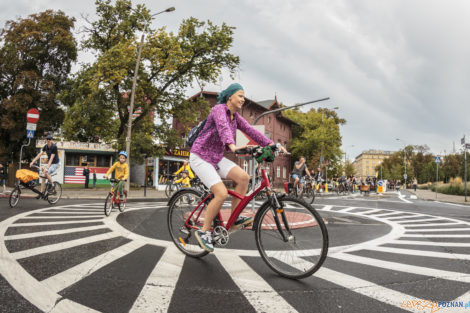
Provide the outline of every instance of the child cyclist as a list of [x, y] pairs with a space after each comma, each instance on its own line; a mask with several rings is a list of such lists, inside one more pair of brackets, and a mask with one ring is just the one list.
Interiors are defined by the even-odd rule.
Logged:
[[[214, 197], [207, 206], [202, 229], [195, 232], [195, 236], [202, 248], [211, 253], [214, 249], [210, 230], [213, 220], [229, 195], [222, 179], [230, 179], [236, 183], [235, 192], [244, 196], [247, 192], [250, 176], [236, 164], [223, 156], [225, 150], [234, 152], [245, 147], [236, 147], [235, 142], [236, 129], [239, 129], [263, 147], [274, 143], [253, 127], [239, 114], [245, 101], [243, 86], [236, 83], [231, 85], [219, 94], [218, 99], [219, 104], [215, 105], [212, 109], [203, 128], [191, 147], [189, 160], [191, 168], [200, 179], [213, 193]], [[234, 224], [235, 228], [252, 223], [253, 217], [239, 217]], [[232, 197], [232, 210], [241, 202], [238, 198]], [[285, 148], [280, 148], [285, 152]]]
[[182, 183], [182, 185], [186, 188], [190, 188], [191, 186], [189, 174], [190, 173], [186, 170], [184, 170], [181, 172], [182, 176], [180, 179], [174, 181], [176, 182], [173, 183]]
[[128, 156], [127, 152], [126, 151], [122, 151], [120, 152], [119, 153], [119, 161], [115, 162], [112, 167], [108, 170], [104, 177], [106, 179], [108, 179], [108, 177], [114, 170], [115, 172], [115, 178], [119, 181], [115, 187], [115, 189], [118, 194], [118, 199], [122, 199], [123, 195], [124, 181], [128, 179], [129, 175], [129, 171], [128, 164], [126, 163]]

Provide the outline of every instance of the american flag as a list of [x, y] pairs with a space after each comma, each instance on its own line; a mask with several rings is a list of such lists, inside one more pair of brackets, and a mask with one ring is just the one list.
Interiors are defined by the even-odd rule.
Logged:
[[85, 181], [85, 176], [83, 176], [83, 172], [84, 168], [82, 167], [65, 167], [64, 176], [64, 182], [66, 183], [73, 184], [84, 183]]

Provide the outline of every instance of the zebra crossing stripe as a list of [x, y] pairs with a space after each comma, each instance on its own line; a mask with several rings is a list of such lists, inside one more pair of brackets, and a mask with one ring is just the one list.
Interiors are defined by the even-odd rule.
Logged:
[[86, 277], [114, 261], [131, 253], [144, 245], [144, 243], [140, 243], [133, 241], [118, 247], [103, 254], [97, 256], [75, 266], [57, 274], [46, 279], [41, 282], [51, 290], [57, 293], [62, 290]]
[[386, 247], [379, 246], [375, 247], [366, 249], [368, 250], [398, 254], [409, 255], [425, 257], [433, 257], [438, 258], [453, 259], [470, 260], [470, 254], [461, 254], [441, 252], [429, 251], [421, 250], [417, 250], [398, 248]]
[[73, 224], [88, 223], [92, 223], [104, 221], [103, 220], [102, 216], [98, 218], [85, 220], [70, 221], [66, 221], [62, 222], [63, 221], [57, 222], [44, 222], [24, 223], [15, 223], [11, 224], [11, 227], [19, 227], [38, 226], [42, 226], [63, 225]]
[[470, 275], [463, 273], [441, 270], [430, 268], [405, 264], [365, 257], [344, 253], [338, 253], [330, 257], [339, 259], [350, 262], [388, 269], [402, 272], [427, 276], [466, 283], [470, 283]]
[[[408, 299], [409, 295], [393, 290], [359, 278], [332, 270], [322, 266], [315, 275], [317, 277], [348, 289], [352, 291], [368, 297], [411, 312], [423, 312], [413, 308], [402, 308], [401, 305], [404, 299]], [[414, 300], [419, 301], [425, 301], [415, 297]]]
[[327, 205], [325, 206], [320, 210], [325, 211], [329, 211], [334, 207], [331, 205]]
[[143, 312], [155, 312], [157, 309], [161, 312], [166, 312], [169, 307], [173, 293], [176, 287], [185, 259], [185, 255], [174, 246], [170, 246], [165, 251], [163, 255], [148, 278], [141, 292], [135, 301], [133, 306], [130, 311], [138, 313]]
[[470, 231], [470, 227], [466, 228], [452, 228], [434, 229], [407, 229], [405, 234], [413, 232], [444, 232], [463, 231]]
[[[76, 214], [74, 215], [82, 214], [80, 215], [93, 214], [94, 216], [97, 215], [103, 215], [103, 211], [101, 209], [100, 211], [94, 210], [79, 210], [81, 211], [76, 210], [72, 211], [68, 210], [67, 211], [63, 210], [65, 211], [48, 211], [40, 212], [40, 214], [44, 214], [53, 215], [55, 214], [60, 215], [69, 215]], [[43, 216], [43, 218], [46, 218], [48, 216]], [[26, 217], [29, 218], [31, 218], [31, 216]]]
[[[424, 222], [433, 221], [437, 222], [439, 221], [443, 221], [441, 217], [441, 219], [439, 218], [434, 217], [432, 218], [428, 218], [412, 220], [402, 221], [393, 221], [400, 224], [405, 225], [418, 222]], [[443, 220], [446, 221], [448, 220]]]
[[29, 257], [41, 254], [53, 252], [66, 249], [99, 241], [115, 238], [120, 236], [119, 234], [111, 233], [105, 233], [107, 234], [102, 234], [78, 239], [44, 246], [39, 247], [20, 251], [9, 254], [16, 259], [20, 259]]
[[422, 234], [404, 234], [403, 237], [418, 238], [470, 238], [470, 234], [460, 234], [456, 235], [448, 234], [432, 234], [428, 235]]
[[[91, 215], [73, 216], [26, 216], [25, 219], [38, 219], [42, 220], [49, 219], [60, 219], [75, 220], [79, 220], [85, 218], [97, 218], [97, 217], [96, 213], [95, 215]], [[102, 215], [98, 217], [101, 218], [103, 218], [103, 213]]]
[[108, 228], [104, 225], [97, 225], [99, 226], [94, 226], [82, 227], [65, 229], [61, 230], [57, 230], [45, 231], [29, 233], [24, 234], [12, 235], [8, 235], [4, 236], [5, 240], [16, 240], [21, 239], [34, 238], [46, 236], [55, 235], [67, 234], [72, 233], [84, 231], [89, 231], [103, 229], [104, 229]]
[[415, 227], [432, 226], [439, 226], [456, 225], [465, 225], [460, 222], [454, 222], [446, 223], [440, 222], [442, 223], [429, 223], [419, 224], [407, 225], [403, 225], [404, 227], [409, 228]]
[[218, 249], [215, 254], [217, 258], [235, 283], [249, 302], [257, 312], [298, 312], [283, 298], [258, 274], [237, 255], [230, 253], [218, 253]]
[[408, 245], [429, 246], [436, 246], [455, 247], [470, 247], [470, 243], [449, 242], [445, 242], [425, 241], [421, 241], [395, 240], [390, 242], [390, 244], [403, 244]]

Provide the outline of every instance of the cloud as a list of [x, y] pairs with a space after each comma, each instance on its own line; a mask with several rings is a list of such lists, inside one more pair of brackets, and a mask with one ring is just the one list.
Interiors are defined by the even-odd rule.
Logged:
[[[176, 31], [182, 19], [192, 16], [202, 20], [211, 20], [218, 24], [224, 22], [235, 27], [233, 53], [241, 57], [240, 70], [236, 77], [246, 88], [248, 97], [255, 100], [271, 99], [276, 94], [280, 101], [288, 105], [327, 96], [332, 100], [321, 105], [340, 107], [339, 114], [348, 121], [342, 128], [343, 146], [351, 146], [347, 155], [357, 155], [368, 148], [394, 150], [402, 147], [394, 138], [401, 138], [410, 144], [428, 144], [434, 152], [451, 151], [453, 141], [458, 142], [464, 132], [468, 132], [469, 107], [466, 102], [470, 99], [469, 85], [470, 81], [470, 42], [466, 40], [470, 31], [470, 21], [467, 16], [470, 8], [470, 2], [463, 0], [447, 2], [437, 0], [395, 1], [300, 0], [220, 1], [174, 1], [144, 2], [153, 13], [171, 6], [177, 7], [175, 12], [159, 15], [153, 23], [154, 27], [166, 26], [168, 30]], [[0, 22], [49, 8], [58, 8], [77, 18], [77, 25], [82, 25], [80, 13], [94, 14], [94, 1], [79, 2], [42, 0], [29, 1], [19, 0], [14, 5], [0, 4]], [[207, 86], [206, 90], [219, 91], [231, 81], [225, 73], [220, 84]], [[196, 85], [194, 90], [188, 90], [188, 95], [200, 89]], [[82, 54], [81, 59], [93, 57]]]

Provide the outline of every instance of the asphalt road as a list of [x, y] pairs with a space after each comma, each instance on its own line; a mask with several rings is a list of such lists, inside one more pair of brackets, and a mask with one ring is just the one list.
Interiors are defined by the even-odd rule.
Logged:
[[229, 245], [201, 259], [185, 257], [170, 241], [166, 224], [167, 203], [160, 201], [130, 202], [124, 213], [115, 212], [109, 217], [104, 216], [101, 201], [61, 200], [55, 207], [34, 199], [22, 199], [17, 209], [10, 209], [6, 199], [0, 199], [0, 312], [222, 312], [470, 312], [469, 308], [455, 308], [450, 310], [427, 303], [459, 300], [466, 305], [470, 300], [470, 207], [410, 199], [408, 194], [391, 193], [386, 195], [354, 196], [315, 199], [314, 206], [326, 221], [330, 238], [329, 255], [322, 268], [311, 277], [297, 281], [282, 278], [269, 269], [259, 256], [254, 243], [254, 233], [248, 229], [232, 234]]

